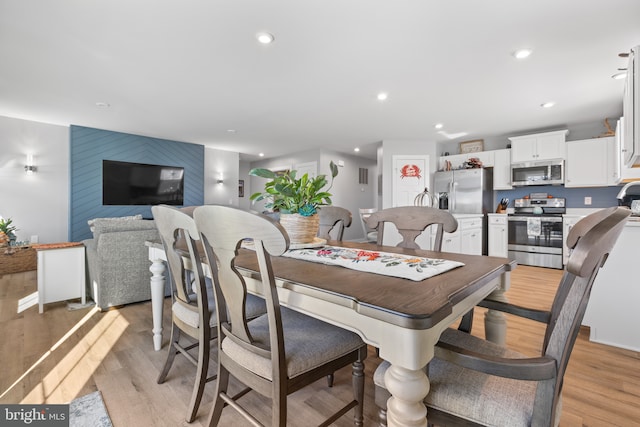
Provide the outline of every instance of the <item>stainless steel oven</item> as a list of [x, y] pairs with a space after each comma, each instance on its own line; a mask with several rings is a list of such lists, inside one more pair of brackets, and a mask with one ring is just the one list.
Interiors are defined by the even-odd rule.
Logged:
[[515, 260], [520, 264], [562, 269], [563, 265], [562, 257], [563, 245], [563, 220], [562, 215], [566, 212], [564, 199], [547, 197], [543, 197], [539, 194], [534, 193], [527, 199], [516, 199], [514, 203], [514, 213], [508, 216], [508, 248], [509, 258]]

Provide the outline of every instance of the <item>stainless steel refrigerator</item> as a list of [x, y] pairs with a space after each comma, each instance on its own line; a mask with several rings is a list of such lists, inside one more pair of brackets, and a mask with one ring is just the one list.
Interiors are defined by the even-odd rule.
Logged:
[[453, 214], [483, 214], [482, 253], [486, 255], [488, 251], [488, 223], [486, 213], [493, 212], [493, 169], [474, 168], [476, 169], [466, 169], [436, 172], [434, 176], [434, 191], [437, 202], [436, 206]]
[[435, 172], [434, 177], [434, 191], [438, 207], [451, 213], [464, 214], [485, 214], [489, 212], [493, 212], [493, 182], [492, 169], [474, 168], [476, 169], [465, 169]]

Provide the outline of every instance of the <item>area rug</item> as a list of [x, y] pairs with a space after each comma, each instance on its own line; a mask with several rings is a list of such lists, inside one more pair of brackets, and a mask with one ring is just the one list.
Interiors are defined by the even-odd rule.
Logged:
[[87, 395], [74, 399], [69, 406], [69, 427], [113, 427], [112, 423], [108, 414], [100, 391], [96, 391]]

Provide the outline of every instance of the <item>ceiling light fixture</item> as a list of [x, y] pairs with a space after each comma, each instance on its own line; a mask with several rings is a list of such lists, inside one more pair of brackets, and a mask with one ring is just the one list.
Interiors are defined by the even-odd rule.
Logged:
[[263, 44], [268, 44], [272, 43], [275, 39], [273, 35], [269, 33], [265, 32], [261, 32], [256, 34], [256, 37], [259, 42]]
[[544, 108], [550, 108], [554, 106], [555, 104], [555, 102], [551, 101], [541, 104], [540, 106]]
[[263, 153], [259, 153], [259, 157], [264, 157], [265, 154]]
[[442, 123], [438, 123], [434, 125], [434, 128], [437, 129], [441, 129], [443, 128], [443, 124]]
[[626, 71], [623, 71], [616, 73], [610, 77], [616, 80], [620, 80], [626, 78], [626, 74], [627, 75]]
[[95, 105], [100, 108], [106, 108], [110, 107], [110, 104], [105, 102], [96, 102]]
[[517, 59], [524, 59], [528, 57], [532, 54], [532, 50], [530, 49], [524, 48], [526, 49], [520, 49], [513, 52], [513, 56]]
[[236, 133], [236, 129], [227, 129], [227, 133], [232, 133], [230, 134]]
[[355, 147], [357, 148], [354, 148], [354, 152], [359, 152], [360, 151], [359, 147]]
[[384, 101], [388, 99], [388, 94], [384, 92], [382, 92], [377, 95], [377, 99], [380, 101]]

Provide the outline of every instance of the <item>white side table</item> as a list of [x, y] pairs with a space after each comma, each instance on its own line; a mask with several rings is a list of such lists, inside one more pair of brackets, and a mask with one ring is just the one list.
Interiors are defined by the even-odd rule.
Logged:
[[77, 298], [81, 298], [82, 305], [86, 303], [85, 253], [85, 246], [79, 242], [44, 244], [33, 245], [37, 252], [37, 278], [39, 313], [43, 313], [43, 305], [47, 303], [67, 300]]

